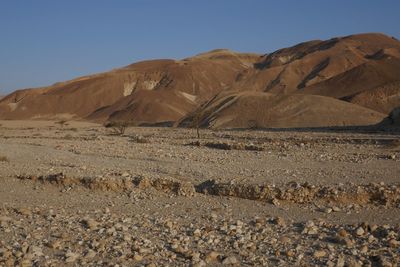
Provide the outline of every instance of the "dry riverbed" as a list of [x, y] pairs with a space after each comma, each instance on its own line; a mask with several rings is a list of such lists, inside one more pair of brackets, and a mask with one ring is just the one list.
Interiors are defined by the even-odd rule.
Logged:
[[393, 133], [238, 131], [203, 131], [198, 141], [193, 130], [165, 128], [130, 128], [121, 136], [112, 135], [102, 126], [80, 122], [70, 122], [64, 126], [50, 122], [0, 121], [0, 266], [254, 266], [308, 266], [312, 265], [335, 266], [397, 266], [400, 262], [400, 135]]

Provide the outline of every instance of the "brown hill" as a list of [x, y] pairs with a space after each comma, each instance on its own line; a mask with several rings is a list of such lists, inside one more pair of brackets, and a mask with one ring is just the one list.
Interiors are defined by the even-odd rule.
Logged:
[[381, 87], [400, 81], [400, 58], [389, 58], [385, 59], [381, 59], [376, 61], [369, 61], [337, 75], [331, 78], [304, 88], [302, 91], [308, 94], [316, 94], [345, 99], [354, 97], [355, 95], [372, 90], [377, 90]]
[[[382, 114], [370, 116], [372, 110], [381, 113], [388, 114], [394, 108], [400, 106], [400, 42], [394, 39], [381, 34], [362, 34], [322, 41], [313, 41], [286, 48], [264, 56], [262, 60], [257, 63], [253, 69], [249, 69], [239, 75], [239, 80], [231, 87], [232, 91], [257, 91], [266, 92], [278, 95], [272, 99], [281, 99], [281, 94], [290, 95], [290, 99], [313, 106], [312, 101], [319, 101], [325, 105], [332, 105], [332, 107], [319, 108], [321, 120], [312, 115], [308, 118], [302, 117], [305, 126], [325, 126], [356, 125], [363, 123], [373, 124], [378, 122]], [[345, 112], [350, 107], [342, 102], [334, 101], [323, 98], [302, 98], [298, 94], [311, 95], [319, 95], [346, 101], [369, 109], [350, 108], [355, 112]], [[301, 126], [299, 122], [294, 123], [288, 113], [286, 121], [288, 127]], [[275, 121], [270, 123], [268, 127], [286, 127]], [[332, 113], [327, 111], [331, 109], [343, 109], [334, 116], [330, 117]], [[224, 101], [224, 97], [220, 95], [212, 102]], [[233, 121], [229, 120], [232, 127], [238, 127], [237, 120]], [[239, 114], [247, 114], [248, 110], [242, 110]], [[261, 126], [269, 124], [257, 121]], [[187, 120], [191, 115], [189, 115], [181, 121]], [[251, 109], [252, 116], [257, 116]], [[225, 122], [223, 127], [230, 127]], [[244, 121], [242, 127], [247, 127]], [[271, 104], [264, 100], [266, 105]], [[293, 106], [285, 101], [285, 104]]]
[[[323, 82], [341, 74], [368, 63], [365, 69], [374, 68], [379, 68], [379, 64], [386, 65], [386, 59], [391, 59], [400, 54], [400, 42], [384, 35], [378, 34], [363, 34], [339, 38], [334, 38], [327, 41], [313, 41], [297, 45], [293, 47], [279, 50], [271, 54], [264, 56], [263, 60], [256, 64], [255, 70], [247, 75], [242, 77], [243, 81], [236, 84], [235, 88], [253, 88], [254, 90], [263, 91], [274, 93], [286, 93], [297, 92], [313, 85]], [[382, 57], [377, 57], [376, 54], [384, 50]]]
[[280, 128], [289, 127], [291, 128], [304, 127], [344, 126], [367, 125], [374, 124], [386, 117], [386, 115], [363, 107], [332, 98], [328, 97], [313, 95], [291, 94], [276, 94], [246, 91], [246, 92], [233, 93], [217, 97], [189, 115], [177, 124], [180, 126], [195, 126], [192, 121], [199, 122], [201, 127], [224, 128]]
[[141, 62], [108, 72], [84, 77], [42, 88], [19, 90], [7, 96], [0, 101], [0, 119], [40, 119], [72, 118], [103, 122], [109, 120], [127, 120], [142, 124], [188, 125], [194, 111], [204, 115], [204, 125], [211, 121], [213, 127], [249, 127], [249, 121], [259, 126], [274, 127], [329, 126], [375, 124], [396, 107], [400, 106], [400, 41], [382, 34], [359, 34], [322, 41], [318, 40], [303, 43], [262, 56], [254, 54], [237, 53], [223, 49], [215, 50], [182, 60], [157, 60]]
[[191, 58], [178, 61], [172, 60], [157, 60], [140, 62], [109, 72], [88, 76], [42, 88], [16, 91], [3, 99], [0, 103], [0, 118], [11, 119], [21, 119], [86, 118], [93, 120], [104, 121], [110, 118], [127, 119], [129, 113], [129, 119], [142, 122], [176, 121], [203, 101], [208, 99], [229, 86], [235, 80], [238, 73], [252, 66], [260, 56], [252, 54], [240, 54], [225, 50], [217, 50]]
[[386, 85], [376, 87], [370, 90], [367, 90], [346, 98], [346, 101], [366, 107], [370, 108], [377, 111], [388, 114], [394, 109], [399, 106], [400, 100], [400, 80], [395, 82], [391, 83], [384, 84]]

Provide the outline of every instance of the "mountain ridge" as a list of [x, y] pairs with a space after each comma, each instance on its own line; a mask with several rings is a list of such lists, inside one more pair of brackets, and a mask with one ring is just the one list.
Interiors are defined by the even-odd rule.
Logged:
[[[314, 40], [302, 43], [267, 54], [241, 53], [225, 49], [217, 49], [179, 60], [165, 59], [138, 62], [106, 72], [81, 77], [42, 88], [17, 90], [0, 100], [0, 119], [67, 119], [88, 120], [97, 122], [114, 121], [130, 121], [142, 126], [167, 122], [171, 125], [188, 125], [180, 123], [194, 117], [193, 113], [212, 113], [221, 120], [246, 114], [247, 120], [235, 119], [231, 123], [201, 124], [213, 127], [234, 128], [248, 128], [252, 117], [257, 117], [257, 110], [272, 111], [275, 101], [285, 103], [280, 110], [290, 106], [293, 113], [275, 111], [277, 116], [283, 116], [277, 124], [272, 115], [270, 120], [260, 119], [256, 120], [259, 127], [297, 127], [320, 126], [332, 126], [368, 124], [376, 123], [400, 105], [400, 41], [380, 33], [352, 35], [332, 38], [328, 40]], [[217, 114], [219, 101], [223, 101], [228, 96], [241, 100], [222, 113]], [[216, 104], [214, 111], [201, 110], [205, 103]], [[324, 108], [318, 107], [319, 102], [324, 104]], [[302, 109], [301, 116], [296, 112]], [[248, 106], [245, 102], [254, 104]], [[318, 119], [318, 113], [323, 119]]]

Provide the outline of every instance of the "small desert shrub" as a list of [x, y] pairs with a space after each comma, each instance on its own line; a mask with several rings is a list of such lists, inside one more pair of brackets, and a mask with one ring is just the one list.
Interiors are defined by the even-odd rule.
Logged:
[[144, 137], [140, 135], [135, 135], [130, 137], [130, 141], [137, 143], [150, 143], [150, 141]]
[[[204, 144], [205, 147], [216, 149], [227, 150], [237, 150], [256, 151], [262, 151], [265, 149], [261, 146], [256, 145], [252, 144], [245, 144], [241, 143], [231, 144], [224, 142], [209, 142]], [[202, 146], [202, 144], [198, 141], [197, 141], [186, 144], [188, 146]]]
[[251, 144], [250, 145], [246, 145], [244, 146], [244, 150], [251, 151], [262, 151], [265, 149], [261, 146], [259, 146]]
[[200, 147], [201, 145], [200, 141], [196, 140], [198, 141], [195, 141], [185, 144], [185, 146], [196, 146]]
[[[200, 129], [205, 126], [206, 126], [207, 122], [206, 124], [203, 120], [208, 117], [209, 113], [210, 112], [206, 112], [204, 109], [208, 103], [207, 102], [202, 104], [196, 109], [198, 110], [193, 111], [192, 116], [192, 118], [188, 126], [188, 127], [196, 130], [197, 138], [198, 139], [202, 138], [201, 137]], [[211, 126], [211, 121], [209, 121], [207, 126]]]
[[0, 162], [9, 162], [9, 159], [5, 156], [0, 156]]
[[248, 124], [248, 128], [252, 130], [255, 130], [260, 128], [259, 124], [258, 124], [257, 120], [252, 120], [254, 119], [250, 120], [249, 120], [247, 124]]
[[200, 139], [200, 135], [201, 119], [201, 114], [202, 116], [201, 112], [199, 112], [195, 114], [193, 118], [192, 124], [190, 126], [191, 128], [195, 128], [196, 130], [197, 135], [197, 139]]
[[393, 140], [392, 144], [397, 147], [399, 147], [400, 145], [400, 139], [396, 139], [398, 140]]
[[124, 122], [120, 121], [121, 122], [116, 121], [114, 122], [106, 122], [104, 125], [104, 127], [111, 130], [111, 134], [116, 135], [122, 135], [124, 134], [126, 130], [130, 125], [128, 122]]
[[389, 147], [393, 149], [400, 148], [400, 139], [393, 139], [395, 140], [391, 140], [388, 144]]
[[64, 137], [64, 139], [69, 140], [73, 139], [73, 136], [70, 134], [66, 134]]
[[205, 146], [209, 148], [219, 149], [224, 150], [231, 150], [232, 148], [232, 146], [230, 144], [226, 143], [214, 143], [208, 142], [210, 143], [206, 143]]
[[62, 120], [55, 122], [55, 124], [59, 124], [61, 127], [65, 127], [63, 126], [68, 125], [67, 122], [67, 120]]

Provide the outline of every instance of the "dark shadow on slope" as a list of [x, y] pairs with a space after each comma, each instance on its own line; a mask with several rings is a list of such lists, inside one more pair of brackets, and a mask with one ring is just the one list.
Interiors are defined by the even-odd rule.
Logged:
[[323, 71], [329, 64], [330, 62], [330, 58], [328, 57], [323, 60], [312, 69], [312, 70], [303, 80], [297, 87], [297, 89], [303, 89], [305, 86], [306, 88], [307, 83], [319, 75], [319, 73]]
[[151, 123], [153, 122], [147, 122], [139, 123], [139, 126], [144, 127], [173, 127], [175, 122], [173, 121], [163, 121], [161, 122], [157, 122]]
[[[255, 129], [259, 131], [274, 132], [302, 132], [309, 133], [313, 132], [326, 133], [358, 133], [373, 134], [396, 135], [400, 134], [400, 126], [384, 126], [377, 124], [379, 125], [359, 126], [343, 126], [321, 127], [308, 127], [286, 128], [261, 128]], [[228, 129], [234, 131], [251, 131], [247, 128], [237, 128], [235, 129]]]

